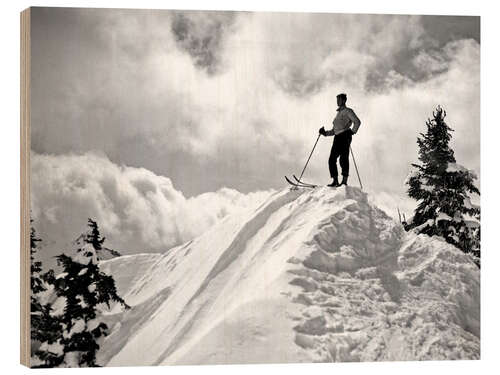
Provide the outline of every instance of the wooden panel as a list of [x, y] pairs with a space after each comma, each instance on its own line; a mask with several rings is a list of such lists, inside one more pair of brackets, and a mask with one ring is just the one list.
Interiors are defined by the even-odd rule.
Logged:
[[20, 72], [21, 78], [20, 99], [21, 111], [20, 116], [21, 120], [20, 133], [21, 138], [20, 161], [20, 179], [21, 183], [20, 190], [21, 194], [20, 201], [21, 202], [20, 223], [21, 234], [20, 243], [20, 258], [21, 268], [20, 270], [21, 284], [20, 297], [21, 295], [20, 311], [21, 315], [20, 320], [20, 360], [23, 365], [30, 367], [30, 256], [30, 142], [30, 60], [31, 56], [30, 29], [30, 9], [26, 9], [21, 14], [21, 67]]

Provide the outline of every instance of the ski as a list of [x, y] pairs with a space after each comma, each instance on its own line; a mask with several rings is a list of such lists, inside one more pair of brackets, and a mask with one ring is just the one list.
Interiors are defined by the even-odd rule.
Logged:
[[297, 182], [299, 184], [305, 185], [309, 187], [314, 188], [318, 186], [316, 185], [304, 182], [299, 179], [294, 175], [293, 176], [293, 177]]
[[286, 176], [285, 177], [285, 178], [288, 183], [296, 188], [302, 187], [305, 188], [313, 188], [313, 186], [305, 185], [297, 183], [296, 183], [292, 181]]

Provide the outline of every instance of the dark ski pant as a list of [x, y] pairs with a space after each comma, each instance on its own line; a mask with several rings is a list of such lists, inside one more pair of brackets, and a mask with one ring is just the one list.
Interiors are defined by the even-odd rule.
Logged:
[[349, 129], [339, 134], [334, 136], [333, 143], [328, 163], [329, 165], [330, 176], [333, 178], [338, 178], [337, 159], [339, 159], [340, 166], [342, 170], [342, 176], [348, 177], [349, 173], [349, 154], [350, 146], [352, 139], [352, 131]]

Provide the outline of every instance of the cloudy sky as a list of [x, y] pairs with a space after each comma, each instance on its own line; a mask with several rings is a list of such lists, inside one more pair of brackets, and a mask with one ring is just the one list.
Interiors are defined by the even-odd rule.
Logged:
[[[65, 236], [75, 237], [89, 215], [99, 220], [116, 246], [156, 250], [184, 241], [229, 212], [260, 202], [272, 189], [284, 188], [283, 175], [300, 172], [321, 126], [330, 127], [336, 111], [335, 96], [340, 92], [348, 93], [348, 105], [354, 109], [363, 123], [352, 144], [366, 191], [391, 211], [397, 205], [409, 211], [412, 203], [405, 199], [404, 181], [411, 162], [416, 162], [416, 136], [425, 129], [425, 121], [438, 103], [448, 111], [447, 122], [454, 130], [452, 144], [458, 162], [479, 173], [480, 27], [478, 17], [220, 12], [35, 8], [32, 14], [32, 91], [33, 213], [42, 232], [54, 242]], [[318, 183], [329, 183], [327, 163], [332, 138], [321, 138], [304, 179]], [[356, 176], [351, 175], [351, 184], [357, 185]]]

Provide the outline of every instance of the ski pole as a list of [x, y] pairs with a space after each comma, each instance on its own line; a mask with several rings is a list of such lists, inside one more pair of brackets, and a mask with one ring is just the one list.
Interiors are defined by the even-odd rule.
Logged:
[[300, 180], [301, 182], [304, 173], [311, 157], [313, 153], [321, 135], [322, 134], [318, 134], [318, 136], [312, 150], [302, 171], [300, 175], [299, 181]]
[[356, 162], [354, 156], [352, 149], [352, 147], [350, 147], [351, 154], [353, 159], [354, 164], [358, 179], [361, 189], [362, 190], [363, 188], [360, 177]]

